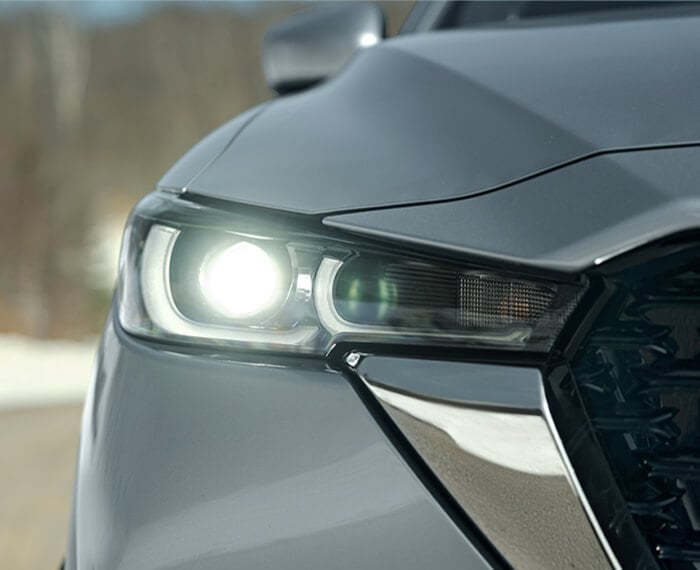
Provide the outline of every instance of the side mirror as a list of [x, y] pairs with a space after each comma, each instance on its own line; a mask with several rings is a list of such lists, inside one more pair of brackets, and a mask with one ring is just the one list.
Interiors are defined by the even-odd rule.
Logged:
[[263, 48], [263, 68], [266, 81], [271, 88], [281, 94], [303, 89], [330, 77], [343, 67], [357, 50], [374, 45], [385, 36], [385, 20], [383, 12], [377, 4], [364, 3], [347, 3], [317, 7], [290, 17], [271, 27], [266, 33]]

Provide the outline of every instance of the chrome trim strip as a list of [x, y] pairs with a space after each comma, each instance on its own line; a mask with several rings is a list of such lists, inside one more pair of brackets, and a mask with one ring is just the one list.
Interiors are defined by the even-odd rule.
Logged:
[[621, 568], [590, 508], [558, 436], [546, 401], [541, 373], [535, 369], [449, 362], [367, 356], [358, 363], [356, 372], [407, 439], [462, 508], [513, 566], [518, 569], [567, 568]]
[[546, 422], [550, 430], [551, 435], [556, 445], [565, 468], [565, 472], [570, 484], [587, 516], [589, 521], [592, 526], [601, 546], [604, 550], [612, 566], [616, 570], [623, 570], [613, 551], [590, 505], [566, 452], [563, 442], [560, 437], [552, 416], [544, 392], [542, 388], [542, 412]]

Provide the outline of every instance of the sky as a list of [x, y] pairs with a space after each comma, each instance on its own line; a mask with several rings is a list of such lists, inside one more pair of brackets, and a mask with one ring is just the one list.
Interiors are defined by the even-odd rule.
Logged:
[[[165, 1], [123, 0], [16, 0], [8, 2], [0, 0], [0, 17], [6, 17], [21, 11], [43, 9], [55, 10], [68, 13], [83, 25], [94, 26], [104, 26], [115, 25], [139, 19], [162, 5]], [[167, 0], [171, 3], [184, 4], [194, 8], [205, 8], [213, 4], [230, 6], [233, 10], [243, 13], [255, 12], [265, 3], [257, 0]]]

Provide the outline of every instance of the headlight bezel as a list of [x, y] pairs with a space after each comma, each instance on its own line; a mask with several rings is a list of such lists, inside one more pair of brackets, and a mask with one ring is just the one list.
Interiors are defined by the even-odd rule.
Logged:
[[[118, 314], [121, 327], [132, 335], [170, 343], [220, 348], [324, 356], [336, 345], [345, 343], [417, 346], [444, 349], [504, 350], [513, 353], [547, 353], [586, 291], [586, 277], [501, 267], [483, 260], [468, 260], [438, 248], [415, 248], [347, 233], [324, 226], [321, 218], [283, 213], [157, 190], [144, 198], [132, 212], [123, 238], [118, 287]], [[486, 330], [423, 330], [387, 325], [377, 327], [348, 321], [338, 314], [334, 296], [337, 275], [361, 256], [372, 256], [389, 261], [421, 264], [436, 268], [451, 268], [459, 274], [478, 273], [500, 280], [546, 288], [567, 299], [568, 307], [548, 307], [548, 311], [563, 311], [557, 330], [544, 341], [531, 342], [532, 330], [511, 331], [510, 335]], [[233, 323], [220, 319], [204, 323], [185, 318], [181, 328], [173, 327], [174, 319], [154, 321], [150, 312], [154, 304], [147, 290], [153, 282], [145, 273], [160, 272], [161, 296], [178, 309], [173, 300], [171, 275], [172, 257], [178, 241], [186, 232], [249, 241], [253, 244], [271, 244], [286, 251], [290, 261], [289, 286], [280, 309], [259, 322], [255, 319]], [[164, 265], [156, 270], [151, 266], [159, 256], [151, 256], [144, 267], [144, 253], [148, 248], [150, 232], [156, 227], [167, 228], [176, 237], [162, 252]], [[293, 306], [283, 320], [274, 317]], [[312, 320], [317, 330], [305, 329]], [[406, 309], [396, 301], [393, 308]]]

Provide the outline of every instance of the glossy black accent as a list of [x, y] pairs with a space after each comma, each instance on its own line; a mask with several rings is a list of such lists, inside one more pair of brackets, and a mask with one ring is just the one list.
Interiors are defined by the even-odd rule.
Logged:
[[654, 569], [658, 567], [628, 508], [604, 454], [585, 409], [581, 406], [578, 386], [572, 382], [568, 366], [564, 361], [550, 368], [547, 377], [549, 382], [545, 386], [549, 407], [568, 456], [590, 505], [609, 543], [623, 568], [646, 569]]
[[484, 348], [472, 348], [429, 346], [412, 346], [404, 344], [369, 342], [341, 341], [332, 346], [325, 357], [335, 361], [352, 351], [367, 354], [386, 356], [426, 358], [447, 361], [523, 366], [539, 368], [543, 367], [547, 359], [547, 352], [506, 351]]
[[656, 547], [659, 559], [667, 561], [684, 562], [692, 562], [700, 560], [700, 532], [696, 532], [679, 535], [668, 533], [660, 536]]
[[674, 236], [591, 273], [591, 282], [602, 282], [604, 294], [588, 308], [594, 316], [578, 333], [576, 343], [562, 343], [559, 362], [551, 362], [549, 387], [556, 420], [576, 472], [606, 535], [624, 566], [636, 568], [660, 567], [670, 570], [685, 570], [690, 562], [700, 562], [697, 533], [700, 523], [700, 337], [700, 245]]

